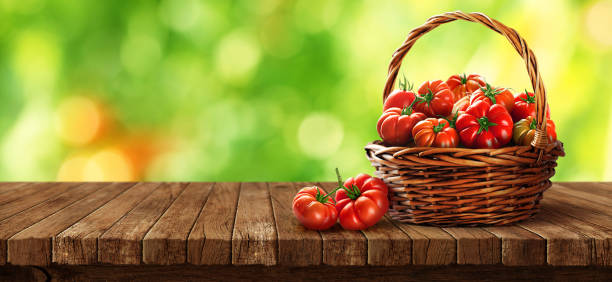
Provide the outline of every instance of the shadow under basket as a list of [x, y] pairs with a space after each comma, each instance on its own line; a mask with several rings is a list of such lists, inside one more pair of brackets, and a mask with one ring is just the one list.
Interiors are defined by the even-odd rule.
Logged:
[[457, 11], [431, 17], [424, 24], [412, 30], [405, 41], [395, 52], [390, 63], [383, 95], [383, 102], [391, 92], [403, 59], [417, 39], [441, 24], [462, 20], [479, 23], [506, 37], [517, 52], [523, 59], [534, 90], [536, 103], [536, 127], [533, 141], [530, 146], [511, 146], [494, 149], [411, 147], [386, 146], [380, 140], [369, 144], [365, 147], [367, 157], [376, 170], [376, 175], [388, 184], [390, 205], [389, 215], [395, 220], [408, 223], [445, 226], [507, 225], [533, 216], [538, 212], [544, 191], [551, 186], [550, 178], [554, 175], [557, 157], [564, 156], [563, 143], [549, 139], [546, 134], [546, 124], [548, 108], [545, 89], [538, 68], [535, 56], [522, 37], [513, 29], [480, 13], [465, 13]]

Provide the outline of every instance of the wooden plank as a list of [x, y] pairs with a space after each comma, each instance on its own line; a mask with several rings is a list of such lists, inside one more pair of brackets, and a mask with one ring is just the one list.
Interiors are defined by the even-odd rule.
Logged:
[[50, 264], [52, 256], [51, 249], [51, 238], [96, 209], [111, 200], [134, 184], [126, 183], [103, 184], [93, 183], [89, 183], [80, 186], [78, 189], [85, 191], [91, 191], [92, 193], [53, 214], [33, 225], [19, 232], [8, 240], [8, 262], [14, 265], [46, 265]]
[[497, 236], [477, 227], [448, 227], [450, 228], [442, 228], [457, 240], [457, 264], [496, 264], [501, 263], [501, 241]]
[[22, 189], [14, 190], [6, 193], [0, 198], [3, 203], [0, 207], [0, 220], [3, 220], [25, 210], [48, 200], [49, 199], [61, 194], [72, 188], [76, 187], [79, 183], [36, 183], [31, 185], [28, 185]]
[[557, 225], [544, 220], [539, 216], [535, 216], [537, 218], [521, 222], [518, 225], [538, 235], [547, 240], [547, 263], [554, 266], [587, 265], [591, 264], [591, 245], [590, 238]]
[[54, 185], [52, 189], [57, 189], [64, 192], [38, 205], [32, 207], [16, 215], [0, 221], [0, 265], [6, 264], [7, 258], [7, 240], [14, 235], [24, 229], [46, 217], [67, 206], [85, 196], [93, 191], [76, 188], [79, 188], [77, 183], [61, 183]]
[[607, 191], [602, 189], [598, 189], [598, 183], [587, 183], [578, 185], [573, 183], [561, 183], [563, 184], [554, 183], [551, 188], [553, 191], [561, 193], [566, 195], [569, 197], [577, 197], [581, 199], [589, 201], [605, 206], [609, 208], [612, 207], [612, 191]]
[[457, 263], [457, 243], [455, 238], [441, 228], [428, 226], [422, 226], [403, 223], [392, 221], [393, 223], [410, 237], [412, 241], [412, 263], [416, 265], [445, 265]]
[[147, 264], [169, 265], [170, 264], [182, 264], [187, 262], [187, 238], [195, 222], [205, 203], [213, 184], [211, 183], [190, 183], [185, 189], [183, 193], [176, 199], [164, 214], [155, 224], [147, 234], [143, 241], [143, 262]]
[[94, 264], [98, 262], [97, 243], [98, 237], [108, 230], [111, 226], [135, 207], [144, 199], [148, 197], [155, 189], [159, 187], [159, 183], [138, 183], [131, 187], [126, 191], [100, 208], [79, 221], [53, 238], [53, 253], [52, 262], [60, 264], [73, 264], [77, 265]]
[[608, 266], [612, 266], [612, 231], [599, 226], [587, 223], [573, 217], [565, 215], [544, 207], [541, 211], [541, 217], [542, 219], [558, 225], [589, 237], [592, 241], [592, 251], [591, 260], [593, 265]]
[[567, 196], [553, 191], [550, 191], [545, 194], [544, 198], [541, 202], [543, 206], [547, 206], [560, 212], [580, 219], [584, 221], [610, 229], [612, 229], [612, 217], [609, 212], [610, 208], [597, 207], [596, 204], [585, 200], [573, 199], [567, 199]]
[[507, 226], [505, 227], [486, 227], [485, 230], [495, 235], [501, 239], [501, 260], [502, 264], [512, 266], [546, 265], [546, 240], [536, 234], [517, 226]]
[[361, 232], [366, 236], [368, 245], [367, 249], [368, 255], [368, 264], [378, 266], [407, 265], [412, 263], [412, 241], [409, 236], [394, 225], [391, 222], [387, 217], [383, 217], [377, 224]]
[[[323, 264], [330, 265], [365, 265], [367, 262], [368, 253], [367, 248], [367, 241], [365, 237], [361, 232], [341, 229], [341, 225], [337, 224], [330, 229], [320, 232], [323, 242]], [[337, 183], [318, 183], [327, 192], [331, 191], [337, 187]], [[309, 183], [298, 184], [298, 186], [313, 186]]]
[[29, 183], [23, 182], [4, 182], [0, 183], [0, 197], [4, 198], [5, 197], [1, 195], [4, 193], [18, 189], [23, 189]]
[[216, 183], [209, 195], [205, 205], [200, 213], [192, 230], [189, 235], [187, 245], [187, 257], [188, 263], [200, 265], [226, 265], [231, 263], [232, 243], [232, 236], [240, 187], [240, 183]]
[[243, 183], [240, 190], [240, 194], [238, 202], [233, 235], [232, 240], [232, 263], [235, 265], [248, 265], [252, 264], [275, 265], [277, 262], [277, 236], [270, 198], [266, 183]]
[[556, 182], [552, 184], [558, 184], [562, 186], [570, 187], [573, 190], [577, 190], [607, 198], [612, 198], [612, 184], [607, 184], [604, 182]]
[[178, 183], [162, 183], [159, 187], [136, 207], [104, 233], [98, 240], [98, 259], [100, 263], [121, 264], [140, 264], [142, 259], [142, 248], [141, 241], [149, 230], [184, 189], [186, 185]]
[[295, 195], [300, 188], [292, 183], [270, 183], [269, 188], [278, 238], [278, 261], [279, 265], [298, 266], [320, 265], [322, 260], [322, 242], [321, 235], [316, 231], [307, 229], [300, 224], [292, 213], [292, 202]]

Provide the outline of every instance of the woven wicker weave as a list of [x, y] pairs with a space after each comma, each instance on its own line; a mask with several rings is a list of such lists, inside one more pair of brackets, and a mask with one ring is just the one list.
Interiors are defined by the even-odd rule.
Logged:
[[552, 144], [547, 144], [546, 131], [546, 100], [545, 89], [540, 77], [535, 56], [521, 36], [514, 30], [480, 13], [465, 13], [458, 11], [432, 17], [423, 25], [412, 30], [405, 41], [394, 53], [389, 67], [387, 79], [383, 94], [383, 102], [392, 90], [403, 58], [418, 38], [441, 24], [459, 20], [463, 20], [480, 23], [505, 36], [523, 58], [536, 96], [537, 128], [532, 146], [512, 146], [495, 149], [442, 148], [420, 147], [389, 147], [380, 141], [376, 141], [365, 146], [366, 155], [376, 170], [376, 174], [386, 182], [390, 189], [390, 216], [394, 219], [403, 222], [443, 226], [503, 225], [529, 218], [538, 212], [543, 192], [551, 186], [550, 178], [554, 175], [557, 157], [564, 155], [563, 144], [558, 141]]

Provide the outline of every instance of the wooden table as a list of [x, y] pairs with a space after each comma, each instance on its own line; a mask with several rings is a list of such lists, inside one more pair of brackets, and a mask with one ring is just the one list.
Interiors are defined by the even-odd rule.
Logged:
[[[122, 278], [139, 279], [240, 278], [244, 279], [301, 278], [395, 278], [407, 280], [459, 278], [469, 279], [482, 278], [501, 280], [508, 278], [550, 279], [607, 279], [612, 277], [612, 183], [557, 183], [545, 193], [541, 212], [536, 218], [508, 227], [438, 228], [397, 223], [385, 218], [372, 228], [360, 232], [343, 230], [338, 226], [323, 232], [307, 230], [298, 224], [291, 212], [291, 200], [298, 189], [311, 183], [0, 183], [0, 279], [16, 279], [20, 280]], [[326, 189], [334, 189], [334, 183], [320, 183]]]

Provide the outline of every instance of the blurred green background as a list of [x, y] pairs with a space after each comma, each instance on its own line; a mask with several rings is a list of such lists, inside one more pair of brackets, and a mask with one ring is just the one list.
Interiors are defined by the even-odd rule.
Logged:
[[[381, 95], [390, 56], [410, 31], [431, 16], [452, 10], [481, 11], [520, 31], [538, 57], [559, 139], [565, 143], [567, 157], [560, 159], [555, 180], [612, 180], [612, 1], [324, 1], [320, 0], [210, 1], [185, 0], [141, 1], [0, 0], [0, 180], [176, 180], [247, 181], [334, 180], [333, 167], [340, 167], [345, 177], [361, 172], [373, 173], [362, 146], [378, 138], [375, 127], [381, 108]], [[478, 24], [456, 22], [442, 26], [420, 39], [404, 61], [402, 72], [417, 85], [428, 79], [446, 79], [454, 73], [480, 73], [492, 84], [520, 90], [531, 87], [523, 63], [505, 38]]]

